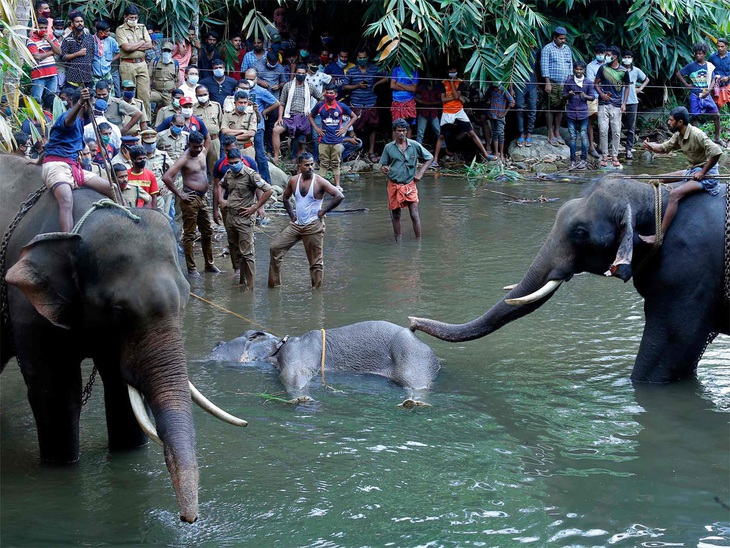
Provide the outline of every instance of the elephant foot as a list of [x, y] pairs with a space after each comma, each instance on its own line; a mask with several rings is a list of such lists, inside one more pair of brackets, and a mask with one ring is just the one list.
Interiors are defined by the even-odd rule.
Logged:
[[398, 407], [408, 409], [412, 409], [418, 407], [431, 407], [431, 405], [419, 400], [415, 400], [411, 398], [408, 398], [401, 403], [396, 406]]
[[308, 396], [299, 396], [288, 401], [288, 403], [296, 405], [301, 404], [305, 404], [310, 403], [315, 401], [315, 400]]

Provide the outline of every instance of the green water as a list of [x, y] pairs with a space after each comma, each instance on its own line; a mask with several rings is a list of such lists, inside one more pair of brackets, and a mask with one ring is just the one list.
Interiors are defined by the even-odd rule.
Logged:
[[[184, 319], [190, 377], [217, 404], [251, 423], [239, 430], [196, 410], [201, 519], [194, 525], [181, 524], [161, 449], [153, 445], [133, 453], [111, 454], [107, 451], [101, 387], [96, 388], [82, 416], [82, 453], [79, 465], [60, 468], [39, 465], [34, 424], [20, 374], [12, 362], [2, 376], [0, 530], [2, 546], [24, 545], [343, 546], [730, 546], [730, 439], [730, 338], [721, 336], [706, 352], [695, 381], [665, 386], [635, 387], [628, 381], [643, 322], [642, 302], [630, 283], [582, 275], [565, 284], [545, 307], [481, 340], [452, 345], [420, 334], [444, 362], [428, 398], [431, 408], [408, 411], [395, 408], [405, 395], [400, 387], [380, 378], [328, 374], [331, 390], [314, 381], [315, 405], [293, 407], [261, 396], [283, 393], [275, 372], [265, 367], [226, 366], [204, 360], [217, 341], [230, 339], [253, 326], [193, 298]], [[304, 251], [298, 246], [285, 259], [282, 290], [265, 288], [269, 240], [285, 223], [279, 216], [257, 237], [258, 287], [251, 295], [233, 287], [226, 274], [194, 283], [192, 291], [275, 332], [292, 334], [369, 319], [382, 319], [405, 325], [410, 314], [461, 322], [479, 315], [503, 294], [502, 286], [519, 281], [545, 237], [562, 202], [579, 194], [586, 184], [537, 181], [490, 185], [491, 189], [522, 197], [559, 197], [558, 203], [507, 204], [503, 195], [469, 188], [463, 179], [427, 177], [421, 184], [422, 243], [413, 242], [409, 219], [404, 214], [404, 243], [393, 244], [383, 180], [375, 175], [345, 180], [347, 208], [368, 207], [370, 212], [333, 215], [327, 217], [324, 290], [312, 293]]]

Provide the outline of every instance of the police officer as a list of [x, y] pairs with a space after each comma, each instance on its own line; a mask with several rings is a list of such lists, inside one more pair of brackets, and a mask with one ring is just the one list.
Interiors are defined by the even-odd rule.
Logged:
[[132, 169], [132, 162], [129, 155], [129, 150], [131, 147], [139, 144], [139, 137], [132, 135], [124, 135], [121, 140], [122, 144], [118, 154], [113, 157], [111, 163], [112, 166], [116, 164], [124, 164], [128, 169]]
[[[173, 162], [167, 151], [157, 149], [157, 142], [158, 134], [156, 130], [152, 129], [147, 129], [140, 133], [142, 144], [147, 153], [147, 162], [146, 167], [153, 172], [158, 181], [162, 181], [162, 175], [172, 166]], [[162, 185], [157, 199], [157, 208], [164, 214], [170, 218], [174, 217], [174, 209], [172, 209], [174, 194], [164, 185]]]
[[150, 94], [150, 100], [155, 103], [155, 111], [158, 112], [162, 108], [171, 105], [172, 101], [171, 91], [177, 88], [178, 82], [179, 65], [177, 61], [172, 59], [173, 44], [169, 41], [162, 44], [161, 53], [161, 57], [153, 63], [151, 70], [152, 90]]
[[220, 144], [219, 137], [223, 115], [222, 110], [222, 106], [217, 102], [210, 99], [209, 89], [204, 85], [198, 85], [195, 90], [197, 102], [193, 108], [193, 114], [203, 121], [208, 130], [211, 143], [207, 151], [206, 162], [208, 173], [212, 174], [214, 164], [220, 157]]
[[117, 28], [116, 33], [117, 41], [121, 50], [119, 74], [122, 81], [128, 80], [133, 82], [137, 90], [138, 98], [142, 101], [148, 120], [150, 115], [150, 81], [148, 69], [145, 59], [145, 52], [154, 47], [150, 36], [145, 26], [139, 23], [139, 10], [134, 4], [129, 4], [124, 11], [124, 23]]
[[[147, 129], [149, 117], [147, 114], [147, 109], [142, 100], [136, 97], [135, 83], [131, 80], [123, 80], [121, 84], [122, 90], [122, 101], [142, 112], [142, 116], [137, 123], [132, 124], [126, 133], [133, 135], [138, 135], [140, 131]], [[131, 120], [125, 116], [123, 120], [122, 125], [126, 127]]]

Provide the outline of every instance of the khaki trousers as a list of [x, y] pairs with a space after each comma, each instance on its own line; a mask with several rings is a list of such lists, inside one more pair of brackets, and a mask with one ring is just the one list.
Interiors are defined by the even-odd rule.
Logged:
[[183, 246], [187, 268], [189, 272], [197, 269], [194, 258], [194, 244], [196, 232], [196, 227], [201, 232], [201, 243], [206, 268], [214, 264], [213, 258], [212, 241], [213, 232], [210, 220], [210, 213], [207, 202], [206, 196], [193, 195], [189, 202], [179, 200], [183, 221]]
[[144, 105], [148, 120], [151, 120], [150, 101], [150, 81], [147, 64], [145, 62], [133, 63], [120, 60], [119, 72], [121, 81], [128, 80], [135, 82], [136, 90], [136, 97], [142, 101]]
[[[226, 207], [225, 225], [232, 262], [234, 263], [234, 269], [240, 269], [240, 273], [239, 284], [244, 285], [247, 290], [253, 290], [255, 277], [255, 256], [254, 237], [255, 215], [251, 216], [240, 216]], [[234, 260], [234, 249], [236, 256], [237, 260]]]
[[333, 176], [339, 176], [343, 149], [344, 148], [343, 144], [336, 144], [336, 145], [320, 143], [318, 146], [319, 154], [319, 161], [320, 167], [319, 176], [326, 177], [328, 169], [332, 172]]
[[211, 139], [211, 144], [207, 152], [206, 157], [206, 162], [207, 170], [208, 174], [212, 177], [213, 169], [215, 164], [220, 158], [220, 141], [218, 137], [214, 138], [216, 139]]
[[323, 245], [325, 230], [325, 224], [323, 219], [317, 219], [306, 225], [301, 226], [292, 222], [280, 233], [275, 237], [270, 246], [270, 259], [268, 285], [273, 288], [281, 286], [280, 268], [284, 257], [287, 253], [298, 241], [302, 240], [310, 267], [311, 284], [313, 288], [321, 288], [323, 276]]

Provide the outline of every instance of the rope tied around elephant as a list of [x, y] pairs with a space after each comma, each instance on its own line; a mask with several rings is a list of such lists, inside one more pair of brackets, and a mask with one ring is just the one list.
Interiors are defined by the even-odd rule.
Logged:
[[140, 222], [141, 218], [126, 207], [115, 202], [109, 198], [105, 198], [93, 203], [90, 207], [79, 220], [73, 228], [71, 232], [73, 234], [78, 234], [86, 221], [92, 213], [98, 209], [107, 208], [116, 208], [122, 211], [132, 220], [136, 222]]

